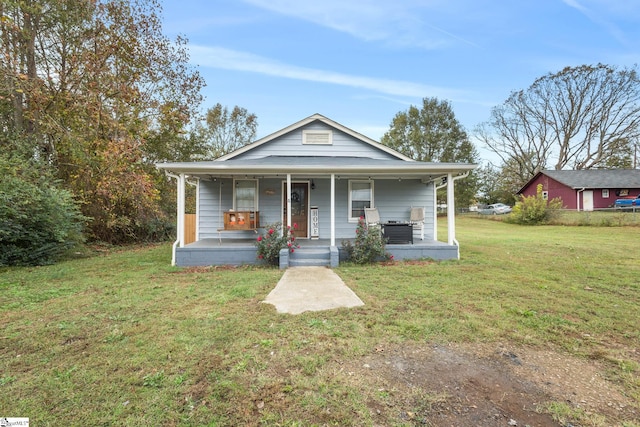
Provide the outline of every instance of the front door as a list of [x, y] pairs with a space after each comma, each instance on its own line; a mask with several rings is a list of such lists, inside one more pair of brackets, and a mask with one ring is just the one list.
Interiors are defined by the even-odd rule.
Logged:
[[[308, 238], [308, 218], [309, 196], [309, 182], [293, 182], [291, 185], [291, 217], [292, 225], [297, 224], [293, 236], [300, 238]], [[284, 227], [286, 230], [287, 218], [287, 187], [286, 182], [283, 185], [283, 194], [285, 194], [283, 208], [283, 221]]]
[[593, 191], [591, 190], [586, 190], [582, 192], [583, 196], [583, 210], [586, 211], [592, 211], [594, 210]]

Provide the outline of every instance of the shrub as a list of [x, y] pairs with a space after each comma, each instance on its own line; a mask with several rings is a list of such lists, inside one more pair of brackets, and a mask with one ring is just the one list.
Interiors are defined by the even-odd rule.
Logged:
[[286, 247], [288, 247], [290, 253], [293, 253], [296, 249], [300, 247], [296, 242], [294, 234], [295, 229], [297, 229], [297, 224], [293, 224], [293, 229], [289, 227], [286, 234], [283, 232], [281, 223], [276, 223], [265, 227], [267, 231], [264, 235], [260, 235], [255, 242], [257, 249], [257, 255], [258, 259], [262, 260], [268, 264], [278, 266], [280, 250]]
[[543, 198], [542, 193], [542, 186], [540, 183], [537, 187], [536, 195], [528, 196], [521, 196], [521, 200], [514, 207], [510, 216], [504, 221], [526, 225], [534, 225], [547, 223], [553, 219], [562, 207], [562, 200], [559, 198], [555, 198], [549, 201]]
[[380, 231], [379, 227], [368, 228], [365, 223], [364, 218], [361, 217], [356, 228], [356, 236], [353, 244], [349, 241], [342, 241], [342, 247], [346, 252], [349, 259], [356, 264], [366, 264], [375, 262], [381, 260], [392, 260], [393, 256], [387, 253], [385, 249], [385, 243]]
[[3, 176], [0, 185], [0, 265], [38, 265], [51, 264], [72, 247], [82, 242], [82, 231], [85, 220], [70, 192], [56, 187], [54, 182], [40, 177], [34, 177], [33, 172], [27, 171], [23, 174], [22, 166], [16, 165], [6, 159], [0, 159], [0, 172]]

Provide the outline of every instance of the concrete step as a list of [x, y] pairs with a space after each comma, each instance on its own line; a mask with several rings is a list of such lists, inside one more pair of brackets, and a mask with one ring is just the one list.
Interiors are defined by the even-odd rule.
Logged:
[[303, 247], [297, 249], [292, 253], [290, 254], [290, 258], [300, 259], [315, 258], [319, 258], [323, 259], [325, 258], [330, 259], [330, 251], [328, 247], [305, 248]]
[[289, 255], [289, 266], [293, 267], [296, 266], [330, 266], [331, 255], [328, 247], [316, 247], [314, 248], [299, 248]]
[[319, 266], [330, 267], [330, 259], [314, 259], [308, 258], [310, 259], [289, 259], [289, 267], [306, 267]]

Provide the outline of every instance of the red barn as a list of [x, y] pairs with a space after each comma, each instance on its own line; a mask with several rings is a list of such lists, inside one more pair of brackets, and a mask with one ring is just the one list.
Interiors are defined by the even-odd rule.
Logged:
[[640, 194], [640, 170], [636, 169], [630, 170], [621, 169], [613, 170], [599, 170], [547, 170], [539, 172], [528, 182], [522, 188], [518, 193], [525, 196], [535, 195], [539, 184], [542, 184], [543, 196], [550, 200], [556, 198], [562, 199], [564, 208], [568, 209], [590, 211], [597, 209], [613, 207], [616, 198]]

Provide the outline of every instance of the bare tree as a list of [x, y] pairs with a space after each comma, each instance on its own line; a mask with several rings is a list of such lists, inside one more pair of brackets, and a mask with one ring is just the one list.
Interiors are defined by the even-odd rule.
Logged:
[[611, 166], [611, 158], [624, 158], [631, 154], [627, 152], [640, 135], [640, 82], [635, 68], [619, 70], [610, 66], [599, 64], [595, 66], [568, 67], [557, 73], [546, 75], [538, 79], [525, 91], [513, 92], [503, 104], [494, 108], [489, 121], [480, 125], [476, 130], [477, 137], [505, 163], [515, 164], [521, 172], [524, 182], [540, 170], [549, 167], [557, 169], [587, 169]]
[[208, 109], [205, 117], [204, 138], [208, 147], [205, 157], [209, 159], [213, 159], [238, 149], [253, 141], [256, 135], [258, 123], [256, 114], [250, 113], [245, 109], [235, 105], [231, 111], [226, 107], [218, 103], [213, 107]]

